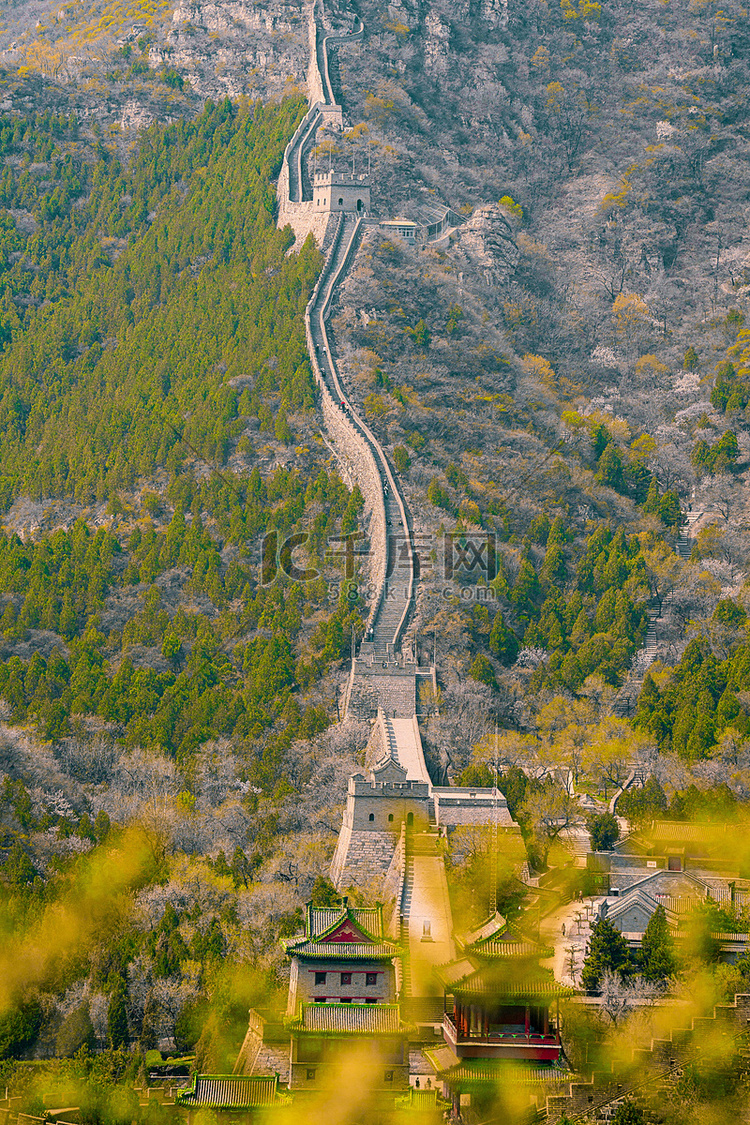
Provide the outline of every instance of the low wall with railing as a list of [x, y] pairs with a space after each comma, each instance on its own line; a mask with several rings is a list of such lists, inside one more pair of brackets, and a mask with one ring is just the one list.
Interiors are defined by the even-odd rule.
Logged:
[[[333, 369], [325, 321], [336, 285], [349, 266], [355, 251], [361, 220], [354, 226], [346, 251], [334, 270], [332, 265], [339, 253], [341, 240], [345, 232], [345, 217], [341, 214], [326, 265], [317, 283], [305, 313], [305, 319], [308, 350], [321, 397], [321, 405], [326, 426], [350, 472], [359, 485], [369, 517], [370, 548], [369, 559], [369, 580], [377, 595], [373, 597], [371, 619], [379, 602], [385, 578], [387, 549], [386, 538], [386, 517], [381, 477], [375, 457], [366, 438], [333, 396], [319, 364], [312, 332], [312, 318], [317, 317], [323, 341], [323, 346]], [[342, 399], [341, 389], [337, 386], [336, 390]]]

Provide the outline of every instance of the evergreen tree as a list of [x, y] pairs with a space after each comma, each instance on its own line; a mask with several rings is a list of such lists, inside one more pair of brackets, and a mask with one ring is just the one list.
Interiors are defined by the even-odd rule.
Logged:
[[699, 356], [694, 347], [690, 345], [685, 353], [683, 361], [683, 368], [688, 371], [692, 371], [697, 370], [700, 364]]
[[123, 978], [119, 975], [110, 998], [107, 1014], [107, 1034], [110, 1047], [115, 1050], [128, 1045], [127, 994], [127, 988]]
[[632, 967], [627, 943], [622, 935], [606, 917], [600, 919], [593, 929], [589, 945], [589, 952], [582, 971], [582, 983], [585, 990], [596, 991], [599, 987], [602, 974], [606, 969], [627, 975]]
[[615, 816], [609, 812], [599, 815], [595, 815], [590, 818], [587, 825], [590, 835], [592, 851], [608, 850], [612, 848], [619, 837], [619, 825]]
[[489, 637], [489, 649], [500, 661], [504, 665], [509, 666], [513, 664], [518, 654], [519, 648], [518, 640], [514, 632], [506, 626], [502, 612], [498, 611], [493, 622]]
[[664, 906], [659, 904], [649, 921], [643, 936], [639, 959], [643, 976], [647, 981], [660, 982], [672, 975], [675, 969], [672, 938], [669, 932]]
[[83, 1047], [93, 1050], [97, 1045], [88, 1005], [85, 1003], [72, 1011], [61, 1026], [56, 1039], [56, 1052], [59, 1057], [72, 1057]]
[[623, 490], [624, 478], [624, 468], [622, 458], [615, 444], [610, 442], [603, 451], [598, 463], [598, 479], [606, 486], [618, 491]]
[[480, 654], [475, 657], [470, 667], [469, 674], [472, 679], [493, 689], [497, 689], [498, 685], [492, 665], [488, 658]]
[[644, 1110], [629, 1099], [627, 1099], [617, 1106], [614, 1115], [611, 1119], [612, 1125], [646, 1125], [646, 1118]]

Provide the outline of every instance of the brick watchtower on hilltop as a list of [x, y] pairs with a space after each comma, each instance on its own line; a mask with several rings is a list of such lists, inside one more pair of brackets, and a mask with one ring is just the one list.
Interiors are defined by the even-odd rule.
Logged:
[[315, 173], [313, 180], [313, 188], [314, 206], [316, 211], [331, 213], [344, 212], [352, 212], [363, 215], [370, 211], [370, 182], [368, 176], [335, 171]]

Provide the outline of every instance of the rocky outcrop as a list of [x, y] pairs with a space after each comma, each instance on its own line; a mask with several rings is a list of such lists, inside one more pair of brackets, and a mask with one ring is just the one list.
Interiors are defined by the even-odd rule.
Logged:
[[426, 71], [434, 75], [445, 74], [448, 68], [451, 31], [450, 26], [435, 13], [431, 11], [427, 16], [425, 22], [425, 29], [426, 35], [424, 47], [424, 63]]
[[475, 270], [484, 274], [488, 285], [495, 284], [506, 278], [516, 270], [520, 254], [510, 225], [498, 205], [487, 205], [476, 208], [470, 219], [460, 230], [458, 248]]
[[277, 0], [273, 3], [255, 4], [240, 0], [178, 0], [172, 15], [172, 26], [165, 44], [155, 44], [150, 51], [151, 66], [176, 66], [201, 97], [277, 96], [289, 91], [290, 83], [304, 88], [309, 59], [308, 20], [300, 0]]

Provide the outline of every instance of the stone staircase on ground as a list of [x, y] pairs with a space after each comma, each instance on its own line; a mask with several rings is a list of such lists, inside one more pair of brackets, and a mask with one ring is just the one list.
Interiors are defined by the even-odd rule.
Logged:
[[613, 1062], [610, 1071], [594, 1072], [589, 1081], [571, 1081], [567, 1092], [550, 1095], [546, 1098], [546, 1115], [549, 1122], [557, 1122], [564, 1115], [573, 1121], [588, 1120], [595, 1116], [600, 1120], [604, 1120], [604, 1110], [648, 1084], [663, 1082], [670, 1086], [669, 1076], [680, 1063], [686, 1049], [695, 1045], [699, 1048], [708, 1030], [725, 1028], [732, 1036], [747, 1035], [750, 1024], [750, 994], [736, 994], [733, 1003], [715, 1006], [712, 1015], [692, 1017], [688, 1026], [674, 1026], [666, 1038], [653, 1038], [648, 1047], [635, 1047], [631, 1049], [630, 1066], [634, 1068], [633, 1077], [628, 1073], [618, 1073]]

